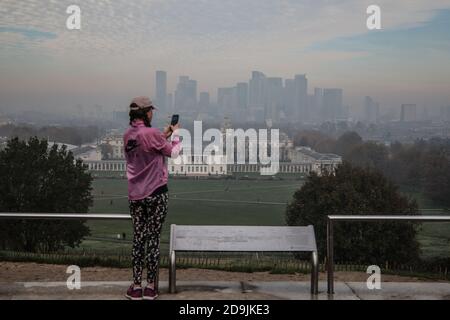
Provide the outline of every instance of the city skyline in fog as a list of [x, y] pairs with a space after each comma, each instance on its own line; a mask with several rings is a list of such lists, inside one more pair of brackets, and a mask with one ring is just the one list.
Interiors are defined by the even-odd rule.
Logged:
[[[382, 30], [366, 30], [366, 9], [373, 1], [248, 1], [156, 1], [103, 1], [86, 3], [82, 1], [2, 1], [0, 30], [0, 113], [28, 109], [37, 110], [73, 111], [76, 105], [90, 106], [101, 105], [107, 110], [117, 110], [125, 108], [132, 96], [143, 95], [155, 96], [155, 70], [167, 71], [167, 91], [175, 91], [179, 76], [186, 75], [198, 81], [198, 92], [209, 92], [212, 101], [217, 101], [217, 89], [229, 87], [249, 80], [252, 71], [260, 71], [271, 77], [289, 79], [300, 73], [308, 77], [308, 94], [314, 94], [314, 88], [342, 88], [344, 92], [344, 104], [354, 108], [363, 107], [365, 96], [370, 96], [384, 108], [399, 109], [401, 104], [416, 104], [420, 107], [437, 107], [450, 104], [450, 1], [377, 1], [382, 13]], [[78, 4], [82, 11], [82, 30], [70, 31], [65, 28], [66, 8], [71, 4]]]

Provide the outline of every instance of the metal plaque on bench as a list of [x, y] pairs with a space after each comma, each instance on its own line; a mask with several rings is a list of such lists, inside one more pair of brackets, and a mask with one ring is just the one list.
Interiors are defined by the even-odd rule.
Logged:
[[172, 233], [171, 250], [180, 251], [262, 251], [282, 252], [293, 251], [311, 252], [317, 250], [313, 226], [299, 227], [288, 227], [284, 226], [280, 227], [250, 226], [182, 226], [172, 225]]

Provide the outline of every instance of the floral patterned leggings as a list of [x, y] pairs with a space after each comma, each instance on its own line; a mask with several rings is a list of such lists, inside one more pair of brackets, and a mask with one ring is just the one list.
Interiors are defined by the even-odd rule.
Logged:
[[130, 213], [132, 218], [134, 231], [132, 254], [133, 276], [134, 284], [140, 285], [142, 281], [142, 276], [145, 259], [147, 270], [147, 283], [152, 284], [155, 282], [158, 268], [160, 253], [160, 236], [163, 223], [167, 214], [168, 193], [167, 192], [140, 200], [129, 200]]

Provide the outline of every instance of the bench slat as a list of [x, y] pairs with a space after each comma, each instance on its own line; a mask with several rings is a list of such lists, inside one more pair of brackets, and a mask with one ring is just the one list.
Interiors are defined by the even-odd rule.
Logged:
[[235, 251], [250, 252], [254, 251], [267, 252], [310, 252], [317, 251], [313, 226], [299, 227], [289, 227], [285, 226], [279, 227], [249, 226], [183, 226], [172, 225], [172, 233], [171, 250], [180, 251]]

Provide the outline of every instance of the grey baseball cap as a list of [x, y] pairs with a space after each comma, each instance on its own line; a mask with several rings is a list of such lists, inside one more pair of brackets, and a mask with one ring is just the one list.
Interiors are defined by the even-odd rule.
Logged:
[[137, 97], [132, 100], [130, 106], [130, 110], [138, 110], [142, 109], [149, 108], [153, 109], [158, 110], [153, 104], [149, 97], [143, 96], [139, 96], [141, 97]]

